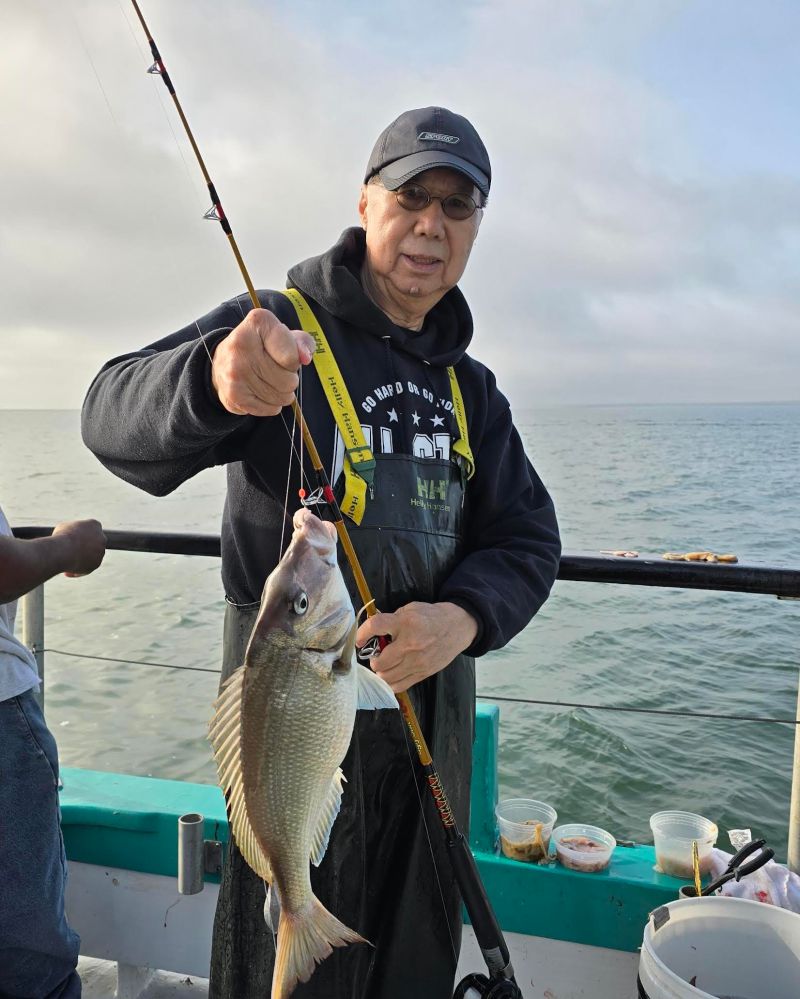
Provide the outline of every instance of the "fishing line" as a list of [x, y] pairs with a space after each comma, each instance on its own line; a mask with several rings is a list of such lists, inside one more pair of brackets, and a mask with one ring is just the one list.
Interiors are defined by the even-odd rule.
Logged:
[[39, 651], [43, 654], [55, 654], [75, 658], [87, 659], [113, 663], [135, 665], [202, 672], [220, 675], [221, 669], [187, 666], [147, 661], [143, 661], [101, 656], [84, 653], [76, 653], [54, 648], [45, 648]]
[[[302, 450], [303, 436], [301, 432], [300, 439], [301, 444], [299, 454], [295, 440], [295, 431], [297, 424], [297, 411], [292, 406], [293, 421], [291, 430], [286, 421], [285, 409], [281, 410], [280, 414], [284, 427], [289, 438], [292, 453], [297, 458], [299, 467], [299, 477], [301, 486], [310, 484], [305, 470]], [[283, 535], [286, 525], [286, 521], [290, 519], [288, 515], [288, 494], [291, 471], [291, 454], [287, 476], [287, 491], [283, 506], [284, 520], [279, 554], [279, 558], [283, 551]], [[248, 313], [244, 310], [241, 300], [241, 296], [237, 296], [234, 300], [244, 321]], [[302, 366], [299, 373], [300, 385], [302, 391]], [[251, 311], [254, 306], [251, 304]]]
[[[292, 467], [291, 456], [288, 464], [286, 493], [283, 508], [284, 514], [279, 552], [279, 558], [283, 551], [283, 544], [287, 520], [289, 520], [288, 511], [288, 498]], [[293, 423], [291, 431], [285, 421], [285, 415], [282, 410], [283, 423], [290, 440], [292, 451], [299, 460], [301, 484], [305, 474], [303, 465], [302, 452], [299, 456], [294, 441], [294, 432], [296, 424], [296, 419]], [[213, 367], [213, 357], [208, 346], [205, 335], [201, 329], [196, 319], [194, 325], [195, 325], [207, 354], [211, 366]], [[210, 336], [222, 331], [228, 333], [232, 332], [232, 327], [219, 327], [208, 332]]]
[[[789, 725], [796, 727], [800, 726], [800, 720], [789, 718], [772, 718], [759, 716], [730, 715], [715, 713], [703, 713], [663, 709], [652, 709], [584, 703], [540, 700], [502, 696], [489, 693], [477, 693], [476, 698], [484, 700], [559, 707], [572, 707], [603, 711], [618, 711], [642, 714], [652, 714], [724, 721], [736, 721], [752, 723]], [[47, 647], [35, 652], [59, 655], [96, 661], [210, 673], [220, 675], [221, 669], [187, 666], [170, 663], [165, 663], [100, 656], [87, 653], [78, 653]]]
[[600, 705], [576, 702], [553, 701], [511, 697], [478, 693], [477, 698], [495, 701], [561, 707], [581, 708], [593, 710], [602, 710], [622, 712], [661, 715], [718, 720], [729, 720], [758, 723], [800, 725], [800, 720], [788, 718], [769, 718], [761, 716], [730, 715], [715, 713], [692, 712], [668, 709], [652, 709], [610, 705]]
[[[297, 426], [297, 422], [295, 414], [293, 412], [292, 428], [290, 429], [286, 421], [286, 412], [282, 410], [280, 414], [286, 431], [289, 436], [293, 455], [297, 459], [299, 467], [299, 476], [301, 484], [310, 485], [310, 481], [303, 464], [303, 456], [296, 443], [294, 433]], [[302, 443], [302, 433], [301, 438]]]
[[[285, 495], [284, 498], [282, 527], [278, 555], [279, 561], [284, 551], [284, 542], [287, 522], [289, 518], [288, 513], [288, 499], [290, 487], [292, 470], [291, 455], [290, 460], [287, 464], [287, 474]], [[294, 451], [294, 441], [295, 421], [293, 421], [292, 427], [290, 433], [290, 439]], [[300, 476], [302, 482], [302, 457], [300, 460]], [[287, 431], [290, 428], [286, 427]], [[284, 419], [284, 426], [286, 426]]]
[[69, 15], [91, 67], [100, 90], [103, 96], [111, 118], [117, 130], [121, 132], [119, 123], [114, 115], [112, 107], [89, 49], [76, 17], [72, 9], [68, 7]]
[[[304, 382], [303, 375], [304, 373], [302, 364], [298, 373], [298, 390], [300, 410], [303, 411], [304, 402], [303, 399], [303, 388]], [[300, 462], [301, 474], [302, 476], [304, 452], [304, 442], [301, 434], [300, 443]], [[293, 427], [293, 434], [294, 432], [294, 425]]]
[[[291, 455], [288, 465], [286, 490], [283, 508], [284, 513], [278, 558], [282, 555], [287, 520], [289, 520], [288, 511], [288, 498], [292, 468]], [[297, 420], [293, 420], [291, 431], [286, 423], [284, 411], [282, 411], [283, 424], [289, 437], [291, 448], [299, 463], [301, 484], [305, 476], [302, 453], [298, 454], [297, 448], [294, 442], [294, 434]], [[203, 332], [197, 319], [194, 323], [205, 349], [211, 366], [213, 367], [213, 357], [206, 340], [206, 336]], [[231, 333], [234, 327], [218, 327], [207, 334], [211, 336], [219, 332]], [[236, 301], [243, 316], [245, 315], [238, 297]]]
[[[301, 412], [303, 408], [303, 365], [300, 365], [297, 372], [298, 378], [298, 384], [296, 392], [297, 400]], [[300, 465], [303, 466], [304, 444], [301, 437], [299, 448]], [[292, 430], [293, 436], [296, 423], [296, 415], [293, 411], [293, 426]]]
[[[207, 354], [210, 363], [213, 367], [213, 357], [207, 344], [204, 333], [201, 329], [197, 320], [195, 320], [195, 325]], [[218, 332], [224, 332], [229, 333], [232, 331], [232, 327], [219, 327], [209, 332], [209, 336], [217, 333]]]
[[459, 956], [456, 947], [452, 927], [450, 922], [430, 833], [424, 809], [424, 804], [417, 780], [417, 769], [415, 765], [409, 744], [409, 735], [408, 728], [401, 718], [401, 725], [404, 737], [404, 741], [412, 777], [412, 782], [418, 799], [420, 815], [423, 823], [435, 877], [453, 954], [456, 964]]

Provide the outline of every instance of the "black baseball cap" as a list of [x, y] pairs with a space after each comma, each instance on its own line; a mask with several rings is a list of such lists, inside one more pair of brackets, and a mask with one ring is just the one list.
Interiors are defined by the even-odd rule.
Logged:
[[488, 196], [491, 180], [491, 169], [488, 153], [476, 130], [466, 118], [442, 107], [429, 107], [404, 112], [381, 133], [374, 147], [367, 166], [365, 182], [378, 173], [386, 189], [395, 190], [417, 174], [433, 167], [447, 167], [459, 171], [473, 181], [484, 196]]

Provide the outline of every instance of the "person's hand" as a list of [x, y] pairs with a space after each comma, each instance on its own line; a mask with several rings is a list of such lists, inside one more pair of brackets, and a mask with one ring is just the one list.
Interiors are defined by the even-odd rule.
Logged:
[[419, 681], [440, 671], [473, 642], [478, 630], [478, 625], [474, 618], [459, 606], [448, 602], [435, 603], [411, 602], [392, 614], [379, 613], [367, 619], [357, 631], [356, 644], [359, 648], [375, 635], [390, 635], [392, 640], [371, 663], [372, 669], [397, 693], [403, 692]]
[[232, 332], [217, 345], [213, 355], [211, 377], [213, 387], [222, 406], [235, 415], [274, 416], [291, 403], [299, 383], [298, 371], [300, 366], [310, 363], [315, 345], [312, 335], [300, 330], [290, 330], [270, 311], [263, 309], [252, 309]]
[[99, 567], [103, 560], [106, 548], [106, 539], [99, 521], [91, 519], [58, 523], [53, 529], [52, 537], [60, 540], [65, 545], [65, 576], [76, 577], [89, 574]]

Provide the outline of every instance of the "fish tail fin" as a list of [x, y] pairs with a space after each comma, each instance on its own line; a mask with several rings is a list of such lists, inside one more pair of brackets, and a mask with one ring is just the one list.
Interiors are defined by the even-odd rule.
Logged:
[[346, 926], [325, 908], [316, 897], [312, 895], [312, 902], [304, 912], [293, 915], [282, 909], [279, 923], [271, 999], [286, 999], [294, 989], [297, 983], [308, 981], [316, 966], [332, 953], [333, 948], [356, 942], [368, 942], [360, 935]]

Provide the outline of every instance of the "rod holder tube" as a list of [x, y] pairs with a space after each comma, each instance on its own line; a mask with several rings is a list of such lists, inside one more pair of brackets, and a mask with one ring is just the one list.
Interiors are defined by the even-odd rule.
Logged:
[[184, 895], [194, 895], [202, 891], [204, 886], [204, 816], [198, 813], [186, 813], [178, 818], [178, 892]]

